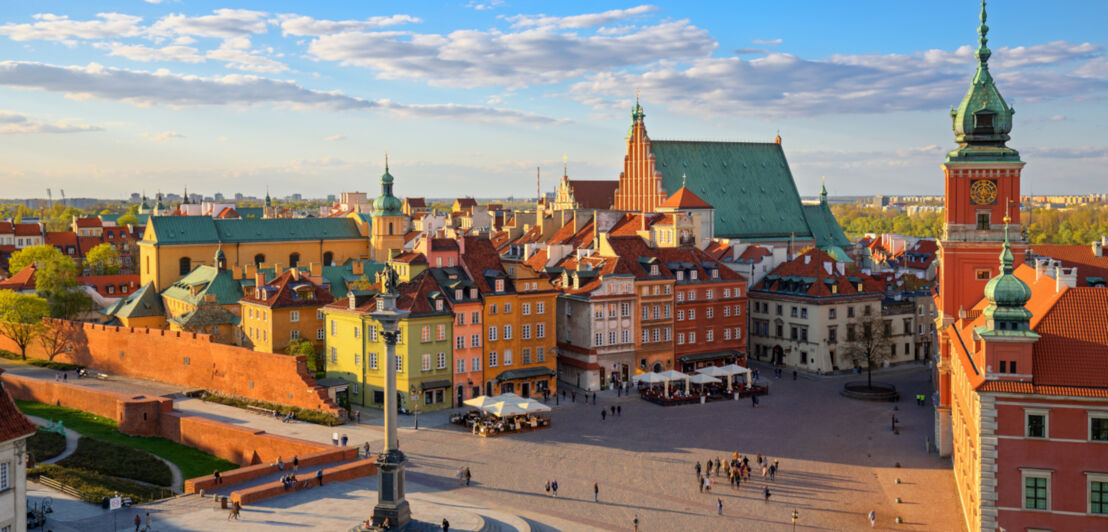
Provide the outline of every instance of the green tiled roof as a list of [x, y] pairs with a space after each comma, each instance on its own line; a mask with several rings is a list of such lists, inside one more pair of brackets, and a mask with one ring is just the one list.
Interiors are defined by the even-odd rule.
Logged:
[[[353, 274], [352, 260], [342, 265], [334, 266], [326, 266], [322, 267], [321, 272], [322, 277], [329, 283], [331, 293], [336, 299], [346, 297], [347, 295], [347, 283], [349, 282], [361, 280], [363, 276]], [[377, 273], [384, 268], [384, 264], [373, 261], [362, 260], [365, 279], [371, 283], [375, 282]]]
[[[101, 214], [97, 217], [102, 221], [109, 221], [113, 223], [117, 223], [118, 219], [124, 215], [122, 214]], [[150, 214], [142, 213], [135, 213], [134, 215], [138, 221], [139, 226], [146, 225], [150, 217]]]
[[816, 241], [816, 248], [827, 249], [834, 247], [845, 249], [851, 247], [852, 243], [846, 236], [827, 204], [823, 202], [819, 204], [802, 205], [809, 230]]
[[[237, 303], [243, 296], [243, 291], [240, 281], [234, 279], [231, 271], [219, 271], [212, 266], [200, 265], [184, 277], [175, 282], [163, 291], [162, 296], [186, 302], [199, 307], [207, 295], [214, 295], [216, 298], [215, 305], [229, 305]], [[190, 286], [206, 285], [197, 292], [193, 296]]]
[[153, 283], [147, 283], [143, 287], [105, 309], [104, 314], [110, 316], [129, 318], [160, 316], [164, 315], [164, 309], [161, 299], [153, 287]]
[[250, 242], [347, 239], [362, 238], [354, 221], [347, 218], [289, 218], [267, 219], [215, 219], [205, 216], [156, 216], [149, 219], [148, 230], [153, 231], [159, 244], [236, 243]]
[[262, 219], [264, 216], [264, 207], [236, 207], [235, 209], [239, 214], [241, 218], [246, 219], [251, 218], [258, 219]]
[[662, 173], [662, 185], [671, 194], [681, 188], [683, 177], [689, 190], [713, 204], [716, 236], [734, 238], [760, 237], [807, 238], [811, 236], [798, 192], [781, 146], [774, 143], [715, 142], [656, 140], [651, 142], [651, 150], [656, 159], [656, 169]]

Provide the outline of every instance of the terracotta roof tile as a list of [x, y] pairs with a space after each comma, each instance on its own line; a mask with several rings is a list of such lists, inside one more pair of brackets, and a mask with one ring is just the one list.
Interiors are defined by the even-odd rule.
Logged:
[[680, 189], [664, 201], [659, 207], [665, 208], [682, 209], [693, 209], [712, 208], [712, 205], [702, 199], [686, 187], [681, 187]]
[[78, 218], [76, 221], [76, 226], [79, 228], [85, 228], [102, 227], [102, 223], [100, 219], [96, 217], [87, 217], [83, 218]]
[[[240, 302], [256, 304], [272, 308], [281, 307], [295, 307], [320, 306], [332, 303], [334, 299], [330, 291], [324, 284], [321, 278], [314, 278], [303, 273], [299, 273], [299, 279], [294, 278], [291, 269], [286, 271], [258, 289], [249, 292], [248, 296], [242, 298]], [[310, 290], [311, 297], [304, 297], [305, 293]]]
[[[800, 295], [819, 297], [835, 295], [831, 287], [837, 285], [837, 295], [881, 295], [884, 291], [884, 283], [878, 279], [860, 272], [851, 263], [845, 266], [843, 273], [839, 272], [835, 259], [822, 250], [812, 248], [788, 262], [777, 267], [758, 283], [752, 290], [776, 292], [783, 291]], [[857, 282], [862, 282], [862, 290], [858, 291]], [[827, 264], [831, 265], [828, 272]]]
[[30, 223], [20, 223], [18, 224], [14, 224], [14, 231], [16, 236], [42, 236], [42, 230], [38, 224]]
[[1077, 267], [1077, 286], [1088, 286], [1088, 277], [1097, 277], [1108, 282], [1108, 254], [1097, 258], [1093, 253], [1091, 245], [1071, 245], [1037, 244], [1030, 247], [1034, 254], [1055, 259], [1062, 262], [1062, 266], [1066, 268]]
[[35, 281], [34, 276], [36, 268], [32, 265], [24, 268], [14, 275], [6, 279], [0, 281], [0, 290], [11, 290], [15, 291], [32, 290], [35, 288]]
[[[29, 420], [23, 413], [19, 411], [3, 384], [2, 380], [0, 380], [0, 442], [6, 442], [18, 438], [32, 434], [37, 430], [36, 425]], [[1, 375], [4, 370], [0, 370]]]

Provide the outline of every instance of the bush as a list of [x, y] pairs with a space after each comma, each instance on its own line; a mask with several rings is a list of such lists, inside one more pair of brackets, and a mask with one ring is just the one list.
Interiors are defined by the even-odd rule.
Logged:
[[133, 503], [140, 503], [149, 502], [173, 496], [173, 491], [163, 488], [143, 485], [133, 481], [111, 477], [92, 471], [70, 468], [54, 464], [46, 464], [35, 467], [26, 473], [29, 478], [36, 479], [40, 476], [45, 476], [81, 491], [83, 495], [82, 500], [92, 503], [99, 504], [105, 497], [111, 497], [116, 493], [125, 498], [131, 498]]
[[74, 453], [56, 464], [64, 467], [92, 471], [111, 476], [141, 481], [162, 486], [172, 486], [172, 472], [166, 464], [149, 453], [126, 446], [82, 436]]
[[32, 453], [36, 462], [40, 462], [44, 460], [48, 460], [61, 454], [66, 449], [66, 440], [65, 436], [55, 432], [46, 431], [41, 429], [27, 440], [27, 448], [28, 452]]
[[62, 371], [74, 371], [78, 369], [84, 368], [84, 366], [39, 359], [28, 358], [25, 362], [20, 355], [6, 350], [0, 350], [0, 358], [17, 361], [35, 366]]
[[202, 400], [243, 408], [250, 406], [277, 411], [282, 415], [292, 412], [295, 419], [312, 423], [328, 426], [336, 426], [344, 423], [339, 417], [322, 411], [303, 409], [296, 407], [234, 397], [205, 392], [200, 396]]

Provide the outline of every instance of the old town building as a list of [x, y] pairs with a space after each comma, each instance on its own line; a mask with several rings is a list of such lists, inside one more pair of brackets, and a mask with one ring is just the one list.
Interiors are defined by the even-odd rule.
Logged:
[[254, 288], [244, 297], [239, 300], [241, 321], [237, 342], [258, 351], [274, 353], [286, 352], [291, 342], [302, 340], [311, 341], [319, 351], [324, 347], [325, 333], [323, 315], [319, 308], [334, 301], [328, 282], [321, 277], [321, 266], [312, 263], [312, 271], [304, 272], [297, 268], [290, 268], [266, 283], [264, 273], [257, 274]]
[[26, 530], [27, 501], [26, 477], [27, 438], [35, 434], [36, 426], [17, 408], [8, 392], [0, 380], [0, 530], [7, 532]]

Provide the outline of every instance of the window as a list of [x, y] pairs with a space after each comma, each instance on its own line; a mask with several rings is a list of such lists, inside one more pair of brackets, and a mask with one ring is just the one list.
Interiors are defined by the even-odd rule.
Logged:
[[689, 320], [695, 320], [696, 318], [696, 313], [695, 309], [689, 309], [688, 312], [688, 316]]
[[488, 337], [489, 341], [496, 341], [497, 339], [497, 327], [495, 326], [492, 326], [488, 327]]
[[466, 361], [464, 358], [460, 358], [456, 360], [456, 373], [466, 373], [465, 366]]
[[726, 305], [724, 306], [723, 307], [723, 316], [725, 317], [729, 317], [730, 315], [730, 310], [731, 306]]
[[369, 341], [374, 342], [378, 341], [377, 340], [377, 327], [376, 325], [372, 325], [370, 326], [369, 327]]
[[429, 371], [431, 368], [431, 354], [423, 354], [421, 357], [421, 363], [422, 361], [421, 367], [422, 371]]
[[189, 257], [183, 257], [179, 259], [179, 275], [183, 276], [188, 274], [191, 270], [191, 261]]
[[300, 331], [295, 329], [290, 331], [290, 339], [292, 340], [296, 340], [300, 339]]
[[975, 279], [981, 281], [981, 280], [988, 281], [991, 277], [991, 270], [987, 268], [979, 268], [975, 270]]
[[696, 333], [694, 332], [689, 332], [688, 335], [688, 343], [693, 344], [696, 342]]
[[489, 354], [488, 367], [498, 367], [498, 353], [492, 350]]
[[494, 303], [488, 305], [488, 313], [489, 315], [493, 315], [497, 314], [497, 305]]
[[1026, 427], [1025, 436], [1031, 438], [1048, 438], [1048, 410], [1037, 410], [1025, 409], [1025, 425]]
[[709, 300], [713, 299], [714, 291], [711, 289], [707, 289], [705, 294], [705, 298]]
[[837, 343], [837, 327], [832, 326], [828, 328], [828, 343], [833, 344]]
[[298, 322], [299, 320], [299, 311], [293, 310], [294, 311], [290, 311], [290, 322]]
[[982, 211], [977, 213], [976, 217], [977, 221], [977, 230], [990, 230], [990, 213], [986, 211]]
[[731, 340], [731, 329], [729, 328], [725, 328], [724, 331], [724, 340]]
[[537, 303], [536, 304], [536, 314], [544, 314], [545, 312], [545, 303], [543, 302], [539, 302]]
[[360, 354], [355, 354], [354, 357], [354, 365], [358, 367], [361, 363], [362, 355]]
[[668, 303], [664, 305], [664, 311], [663, 316], [666, 320], [667, 319], [671, 318], [671, 309], [672, 311], [671, 305]]
[[608, 345], [613, 345], [617, 343], [617, 332], [615, 331], [609, 331], [608, 334]]
[[601, 333], [595, 333], [594, 342], [595, 346], [602, 346], [603, 344], [603, 334]]
[[321, 321], [325, 319], [324, 314], [321, 310], [317, 310], [316, 319]]
[[465, 347], [465, 341], [464, 336], [457, 336], [455, 342], [455, 348], [458, 349], [464, 349]]
[[442, 341], [446, 339], [446, 335], [445, 324], [438, 324], [437, 326], [436, 337], [437, 341]]
[[669, 341], [671, 341], [671, 328], [667, 327], [665, 328], [664, 329], [664, 340], [668, 342]]
[[531, 363], [531, 350], [528, 348], [524, 348], [522, 352], [522, 364], [526, 365]]
[[1104, 515], [1108, 514], [1108, 475], [1098, 474], [1089, 474], [1089, 513]]
[[396, 360], [396, 372], [403, 372], [403, 356], [398, 354], [395, 356]]
[[472, 334], [471, 337], [470, 347], [473, 348], [480, 347], [480, 335], [478, 334]]
[[540, 346], [537, 350], [536, 355], [536, 362], [541, 363], [545, 362], [545, 348], [541, 347]]
[[851, 318], [855, 317], [855, 314], [854, 307], [850, 306], [852, 307], [847, 307], [847, 318]]
[[835, 308], [830, 308], [829, 311], [829, 319], [836, 319], [837, 315], [837, 312]]
[[503, 366], [509, 366], [513, 364], [512, 351], [509, 349], [504, 351], [503, 356]]
[[317, 329], [316, 339], [319, 340], [324, 340], [325, 338], [325, 330], [321, 328], [322, 329]]
[[1022, 470], [1023, 478], [1023, 508], [1033, 510], [1050, 510], [1049, 486], [1050, 472], [1038, 470]]
[[656, 343], [657, 342], [661, 341], [661, 334], [660, 329], [656, 328], [655, 327], [652, 331], [652, 341]]
[[503, 326], [503, 339], [506, 340], [511, 340], [512, 338], [512, 326], [507, 324]]
[[620, 304], [620, 313], [622, 317], [630, 317], [630, 304], [626, 302]]
[[539, 323], [535, 325], [536, 331], [536, 337], [539, 338], [545, 338], [545, 324], [541, 323]]
[[672, 285], [665, 285], [664, 288], [664, 294], [667, 295], [671, 294], [672, 287], [670, 286]]
[[289, 268], [296, 268], [300, 259], [300, 255], [297, 253], [291, 253], [289, 256]]
[[1092, 441], [1108, 442], [1108, 412], [1099, 412], [1097, 413], [1090, 413], [1090, 434], [1089, 439]]
[[683, 303], [684, 301], [684, 292], [677, 292], [676, 297], [676, 302], [679, 303]]
[[731, 291], [729, 288], [725, 288], [723, 291], [723, 297], [726, 298], [727, 298], [731, 297]]
[[646, 304], [641, 307], [641, 321], [645, 321], [649, 319], [649, 308]]
[[531, 304], [529, 303], [523, 303], [521, 306], [521, 313], [526, 316], [531, 314]]
[[[11, 485], [10, 476], [10, 463], [4, 462], [0, 464], [0, 492], [10, 489]], [[6, 532], [10, 532], [10, 528], [5, 526]]]
[[512, 305], [510, 302], [507, 302], [503, 303], [503, 313], [506, 314], [510, 314], [512, 311]]
[[660, 305], [653, 305], [652, 310], [652, 320], [656, 320], [660, 319]]
[[479, 311], [475, 311], [471, 313], [471, 322], [472, 324], [476, 324], [480, 323], [480, 317], [481, 315]]
[[644, 343], [648, 343], [649, 341], [649, 333], [648, 329], [643, 328], [641, 332], [641, 342]]
[[863, 315], [866, 316], [870, 316], [871, 314], [871, 306], [867, 305], [863, 307]]
[[678, 333], [677, 338], [677, 344], [682, 346], [685, 342], [685, 337], [684, 333]]
[[497, 279], [495, 282], [495, 291], [498, 292], [503, 292], [505, 284], [503, 279]]
[[714, 308], [712, 307], [707, 307], [705, 310], [706, 318], [711, 320], [714, 316]]
[[806, 319], [808, 316], [808, 311], [806, 307], [801, 307], [800, 312], [800, 317]]
[[445, 369], [447, 366], [446, 360], [446, 356], [444, 352], [440, 352], [437, 354], [436, 369]]
[[692, 301], [696, 300], [696, 291], [694, 290], [689, 290], [687, 294], [686, 298], [688, 301]]
[[421, 329], [421, 341], [426, 342], [430, 341], [431, 337], [431, 333], [430, 326], [423, 326]]
[[683, 310], [678, 310], [677, 315], [677, 320], [680, 321], [684, 321], [685, 317], [685, 311]]
[[331, 347], [331, 352], [330, 350], [331, 358], [331, 362], [333, 363], [337, 363], [337, 351], [336, 347]]

